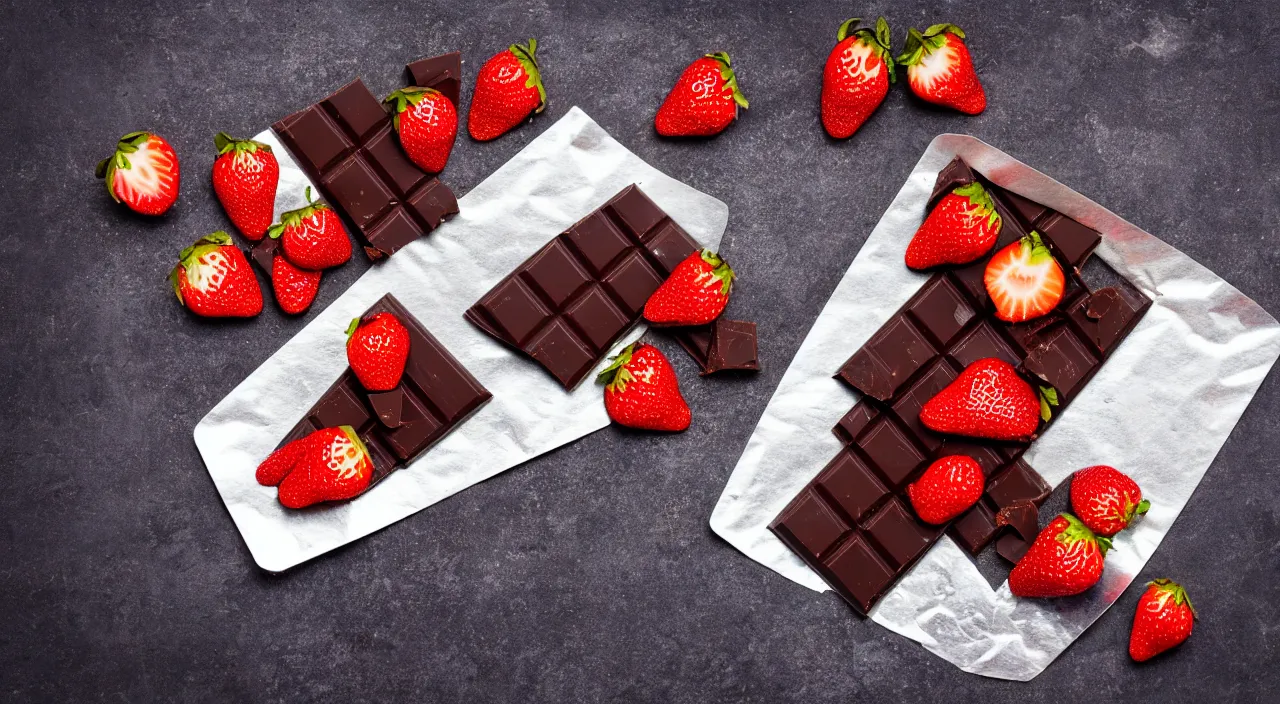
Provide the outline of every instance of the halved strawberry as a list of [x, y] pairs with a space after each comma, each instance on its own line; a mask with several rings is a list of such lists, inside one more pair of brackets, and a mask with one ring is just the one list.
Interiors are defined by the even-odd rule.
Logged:
[[1008, 322], [1017, 323], [1046, 315], [1062, 300], [1065, 282], [1063, 270], [1035, 231], [997, 252], [987, 264], [984, 277], [985, 287], [995, 306], [997, 317]]
[[95, 171], [96, 177], [105, 179], [107, 190], [115, 201], [124, 203], [135, 212], [147, 215], [162, 215], [173, 205], [178, 195], [180, 182], [179, 162], [176, 153], [168, 142], [158, 135], [147, 132], [132, 132], [121, 137], [112, 156], [100, 162]]

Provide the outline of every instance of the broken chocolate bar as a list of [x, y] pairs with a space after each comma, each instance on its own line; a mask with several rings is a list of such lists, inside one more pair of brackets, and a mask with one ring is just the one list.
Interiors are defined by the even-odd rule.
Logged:
[[459, 104], [461, 83], [461, 52], [452, 52], [438, 56], [420, 59], [406, 65], [406, 72], [412, 85], [420, 87], [432, 88], [439, 91], [447, 97], [460, 112]]
[[328, 201], [367, 241], [366, 251], [373, 259], [391, 255], [404, 246], [435, 229], [440, 223], [458, 212], [458, 203], [449, 188], [413, 163], [403, 151], [390, 116], [359, 78], [324, 100], [287, 117], [271, 127]]
[[674, 329], [677, 341], [700, 366], [702, 376], [724, 371], [759, 371], [756, 325], [752, 322], [718, 319], [711, 324], [689, 328]]
[[518, 267], [464, 313], [467, 320], [489, 335], [529, 356], [550, 372], [566, 390], [572, 390], [625, 334], [640, 320], [646, 301], [680, 261], [699, 248], [696, 242], [633, 184], [554, 239]]
[[348, 368], [281, 442], [281, 446], [319, 429], [351, 425], [366, 445], [374, 466], [370, 488], [396, 469], [407, 465], [463, 422], [491, 398], [490, 394], [433, 335], [391, 295], [387, 294], [372, 305], [361, 318], [381, 312], [393, 313], [410, 332], [409, 356], [401, 383], [390, 392], [368, 393]]

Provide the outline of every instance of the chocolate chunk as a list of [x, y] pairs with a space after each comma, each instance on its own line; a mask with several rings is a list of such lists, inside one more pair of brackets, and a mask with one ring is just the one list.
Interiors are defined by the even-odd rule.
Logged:
[[720, 318], [713, 323], [706, 364], [703, 371], [703, 375], [726, 371], [759, 371], [756, 324], [752, 322], [728, 320]]
[[319, 103], [291, 115], [271, 126], [326, 199], [366, 240], [369, 249], [386, 256], [435, 229], [441, 221], [458, 212], [456, 200], [449, 188], [415, 165], [402, 150], [390, 116], [359, 78]]
[[1109, 287], [1101, 289], [1082, 299], [1072, 306], [1068, 314], [1077, 327], [1092, 344], [1096, 353], [1103, 355], [1108, 354], [1112, 349], [1132, 328], [1141, 316], [1145, 300], [1131, 301], [1119, 288]]
[[1025, 370], [1056, 390], [1060, 396], [1065, 394], [1068, 399], [1073, 398], [1076, 393], [1093, 374], [1100, 365], [1100, 361], [1095, 358], [1089, 347], [1071, 327], [1063, 325], [1037, 336], [1035, 343], [1031, 345], [1023, 364]]
[[462, 77], [460, 52], [452, 52], [438, 56], [420, 59], [405, 66], [411, 85], [422, 87], [432, 88], [441, 92], [452, 102], [455, 108], [459, 107], [461, 81]]
[[250, 251], [250, 257], [262, 270], [270, 276], [272, 272], [274, 259], [278, 246], [278, 240], [274, 238], [264, 236], [260, 241], [254, 243]]
[[1101, 234], [1056, 211], [1048, 211], [1036, 224], [1036, 229], [1041, 235], [1043, 240], [1068, 268], [1072, 267], [1079, 269], [1093, 252], [1101, 241]]
[[1017, 501], [1000, 509], [996, 516], [996, 526], [1008, 526], [1025, 541], [1033, 542], [1039, 533], [1038, 516], [1038, 505], [1032, 501]]
[[708, 324], [700, 326], [672, 329], [678, 343], [699, 366], [703, 373], [706, 373], [708, 356], [711, 347], [712, 325]]
[[347, 369], [285, 437], [280, 446], [320, 429], [346, 425], [353, 427], [368, 449], [375, 467], [369, 488], [398, 468], [410, 464], [434, 444], [462, 423], [491, 398], [491, 394], [392, 295], [387, 294], [372, 305], [361, 317], [383, 312], [393, 313], [410, 332], [410, 351], [401, 385], [389, 392], [371, 394], [364, 389], [351, 370]]
[[978, 179], [976, 174], [967, 163], [957, 157], [939, 172], [927, 205], [927, 210], [931, 210], [941, 198], [958, 187], [972, 183]]
[[1015, 533], [1007, 533], [999, 538], [996, 542], [996, 551], [1002, 558], [1015, 565], [1023, 558], [1031, 546], [1031, 542], [1023, 539], [1021, 536]]
[[567, 391], [573, 389], [602, 359], [609, 349], [640, 320], [645, 302], [680, 261], [698, 249], [698, 245], [636, 186], [631, 185], [547, 244], [496, 285], [465, 313], [465, 318], [487, 334], [531, 357], [549, 371]]

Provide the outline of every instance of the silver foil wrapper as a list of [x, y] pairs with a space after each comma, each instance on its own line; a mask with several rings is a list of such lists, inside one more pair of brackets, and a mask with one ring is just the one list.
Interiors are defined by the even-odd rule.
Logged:
[[859, 396], [831, 376], [928, 278], [903, 266], [904, 249], [921, 223], [938, 172], [957, 155], [996, 184], [1067, 214], [1104, 234], [1096, 255], [1154, 299], [1154, 305], [1067, 410], [1025, 456], [1053, 486], [1084, 466], [1110, 463], [1135, 478], [1152, 505], [1149, 513], [1115, 538], [1100, 584], [1081, 596], [1051, 600], [1016, 599], [1006, 583], [994, 591], [966, 553], [945, 535], [868, 614], [873, 621], [915, 641], [968, 673], [1013, 680], [1031, 680], [1115, 602], [1161, 542], [1280, 353], [1280, 325], [1257, 304], [1187, 256], [1056, 181], [975, 138], [941, 134], [930, 145], [838, 285], [784, 375], [735, 468], [710, 520], [713, 530], [752, 559], [813, 590], [826, 591], [825, 583], [767, 529], [767, 525], [841, 448], [831, 429]]
[[[727, 205], [661, 173], [622, 146], [578, 108], [574, 108], [459, 201], [461, 214], [373, 267], [222, 400], [196, 426], [193, 437], [219, 493], [257, 564], [270, 572], [284, 570], [385, 527], [470, 486], [608, 425], [600, 388], [588, 380], [568, 394], [544, 369], [489, 338], [464, 320], [462, 313], [502, 278], [545, 243], [634, 182], [702, 245], [717, 249], [727, 223]], [[286, 510], [277, 502], [275, 488], [256, 484], [255, 468], [346, 368], [345, 331], [348, 322], [389, 291], [494, 395], [490, 402], [418, 459], [352, 501], [301, 511]], [[272, 145], [282, 168], [276, 213], [303, 205], [309, 181], [268, 129], [254, 138]], [[642, 325], [618, 344], [618, 348], [640, 337]]]

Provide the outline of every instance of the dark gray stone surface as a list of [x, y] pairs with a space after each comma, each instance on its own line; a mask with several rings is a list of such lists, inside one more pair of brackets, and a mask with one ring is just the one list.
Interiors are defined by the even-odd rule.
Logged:
[[[1034, 165], [1185, 251], [1274, 312], [1280, 312], [1280, 91], [1280, 19], [1271, 0], [1106, 2], [753, 3], [711, 0], [695, 3], [475, 2], [439, 3], [107, 3], [11, 1], [0, 5], [0, 224], [0, 425], [7, 430], [0, 479], [0, 701], [807, 701], [1057, 701], [1070, 694], [1114, 701], [1256, 701], [1280, 687], [1280, 512], [1277, 375], [1272, 373], [1141, 578], [1169, 576], [1185, 582], [1204, 617], [1182, 652], [1136, 667], [1124, 653], [1137, 587], [1031, 684], [992, 681], [963, 673], [911, 642], [854, 616], [831, 594], [820, 596], [749, 561], [709, 532], [706, 519], [782, 372], [840, 276], [927, 144], [938, 132], [969, 132]], [[196, 453], [190, 431], [210, 407], [305, 323], [274, 308], [248, 323], [202, 323], [177, 306], [163, 280], [181, 246], [227, 223], [208, 186], [216, 130], [248, 135], [360, 74], [378, 94], [397, 87], [406, 60], [460, 48], [468, 77], [495, 50], [536, 35], [551, 101], [547, 114], [491, 144], [460, 137], [445, 178], [463, 194], [575, 104], [653, 165], [729, 203], [732, 212], [723, 250], [741, 273], [734, 311], [759, 321], [765, 370], [752, 380], [706, 380], [669, 344], [696, 419], [687, 434], [663, 438], [605, 430], [509, 472], [280, 578], [255, 569]], [[866, 127], [847, 143], [825, 139], [816, 112], [820, 68], [843, 18], [887, 14], [899, 43], [908, 26], [950, 20], [968, 29], [991, 106], [976, 119], [924, 108], [898, 87]], [[717, 140], [665, 143], [652, 133], [652, 113], [685, 63], [706, 50], [729, 50], [752, 109]], [[121, 133], [150, 127], [172, 140], [183, 162], [182, 199], [166, 218], [145, 221], [112, 204], [90, 173]], [[316, 311], [332, 300], [368, 266], [358, 260], [325, 277]]]

